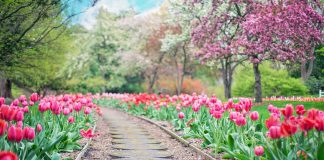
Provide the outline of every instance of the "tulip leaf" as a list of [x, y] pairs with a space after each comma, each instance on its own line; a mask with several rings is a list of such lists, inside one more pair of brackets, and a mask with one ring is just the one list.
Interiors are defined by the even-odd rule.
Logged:
[[234, 148], [234, 140], [232, 136], [232, 135], [229, 134], [228, 137], [228, 143], [231, 150], [235, 149]]
[[317, 159], [320, 160], [324, 159], [324, 143], [322, 143], [318, 148], [317, 155]]

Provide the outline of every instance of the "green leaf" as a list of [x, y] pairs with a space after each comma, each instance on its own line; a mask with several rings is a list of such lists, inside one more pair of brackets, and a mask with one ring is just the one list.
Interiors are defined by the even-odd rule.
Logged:
[[318, 148], [317, 155], [317, 159], [319, 160], [323, 160], [324, 158], [324, 143], [322, 143]]
[[234, 150], [234, 140], [232, 136], [232, 135], [229, 134], [228, 137], [228, 144], [231, 150]]

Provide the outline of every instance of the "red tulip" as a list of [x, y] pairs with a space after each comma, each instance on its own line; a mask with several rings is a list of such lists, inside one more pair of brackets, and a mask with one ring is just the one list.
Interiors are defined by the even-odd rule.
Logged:
[[14, 153], [10, 151], [0, 151], [0, 160], [18, 160], [18, 156]]
[[239, 116], [236, 120], [236, 122], [235, 120], [236, 125], [240, 126], [244, 126], [246, 124], [246, 120], [245, 117], [241, 116]]
[[0, 119], [0, 136], [4, 135], [5, 132], [8, 126], [7, 122], [3, 120]]
[[254, 148], [254, 152], [256, 156], [262, 156], [264, 153], [264, 148], [261, 146], [257, 146]]
[[293, 115], [293, 110], [294, 112], [293, 106], [291, 104], [287, 104], [285, 108], [281, 110], [282, 113], [286, 119]]
[[99, 134], [94, 134], [92, 133], [92, 129], [89, 129], [86, 131], [82, 129], [81, 131], [80, 129], [80, 133], [82, 137], [87, 138], [91, 138], [96, 136]]
[[296, 113], [301, 116], [302, 115], [304, 115], [306, 111], [303, 105], [297, 105], [296, 108]]
[[317, 116], [318, 116], [319, 110], [315, 109], [311, 108], [313, 109], [308, 110], [308, 112], [307, 117], [313, 120], [316, 120]]
[[257, 111], [252, 111], [254, 112], [251, 112], [250, 116], [251, 120], [255, 121], [259, 119], [259, 115]]
[[42, 127], [41, 124], [37, 124], [36, 129], [37, 132], [41, 132], [42, 131]]
[[213, 113], [213, 117], [217, 119], [220, 119], [222, 116], [222, 112], [218, 111], [216, 111]]
[[74, 124], [75, 120], [73, 116], [71, 116], [68, 118], [68, 122], [72, 124], [73, 122]]
[[265, 122], [267, 128], [269, 129], [273, 126], [278, 126], [280, 123], [280, 119], [274, 116], [270, 116]]
[[287, 122], [283, 122], [281, 125], [280, 130], [282, 136], [290, 136], [296, 133], [297, 131], [297, 126], [293, 124]]
[[301, 130], [306, 131], [308, 131], [314, 128], [315, 125], [315, 121], [306, 117], [307, 118], [303, 118], [300, 123], [300, 126]]
[[35, 102], [39, 100], [39, 97], [37, 93], [33, 93], [30, 97], [30, 101]]
[[17, 127], [13, 126], [10, 126], [8, 130], [8, 136], [7, 134], [8, 141], [14, 142], [18, 142], [17, 143], [21, 141], [23, 138], [24, 134], [22, 128]]
[[324, 118], [318, 118], [317, 117], [315, 126], [316, 130], [320, 131], [324, 131]]
[[280, 127], [278, 126], [271, 126], [269, 130], [269, 137], [273, 139], [277, 139], [281, 137]]
[[2, 105], [4, 106], [0, 107], [0, 118], [1, 118], [7, 121], [11, 121], [15, 119], [17, 113], [17, 109], [10, 107], [6, 105]]
[[183, 119], [185, 116], [186, 115], [182, 112], [179, 112], [178, 117], [179, 119]]

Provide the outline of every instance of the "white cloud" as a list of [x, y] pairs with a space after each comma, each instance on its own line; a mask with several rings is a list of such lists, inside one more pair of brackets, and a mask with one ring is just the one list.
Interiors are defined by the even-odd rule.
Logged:
[[96, 23], [95, 16], [97, 15], [100, 8], [104, 8], [111, 12], [115, 12], [116, 13], [120, 11], [125, 10], [131, 7], [129, 2], [127, 1], [129, 0], [100, 0], [95, 6], [90, 8], [84, 13], [82, 15], [80, 18], [80, 22], [79, 23], [83, 26], [88, 29], [92, 29], [93, 25]]

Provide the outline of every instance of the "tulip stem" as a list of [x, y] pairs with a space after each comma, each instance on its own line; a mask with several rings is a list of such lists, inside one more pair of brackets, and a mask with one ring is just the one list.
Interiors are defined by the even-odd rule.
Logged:
[[26, 155], [27, 151], [27, 145], [26, 145], [24, 150], [24, 154], [23, 155], [22, 160], [25, 160]]

